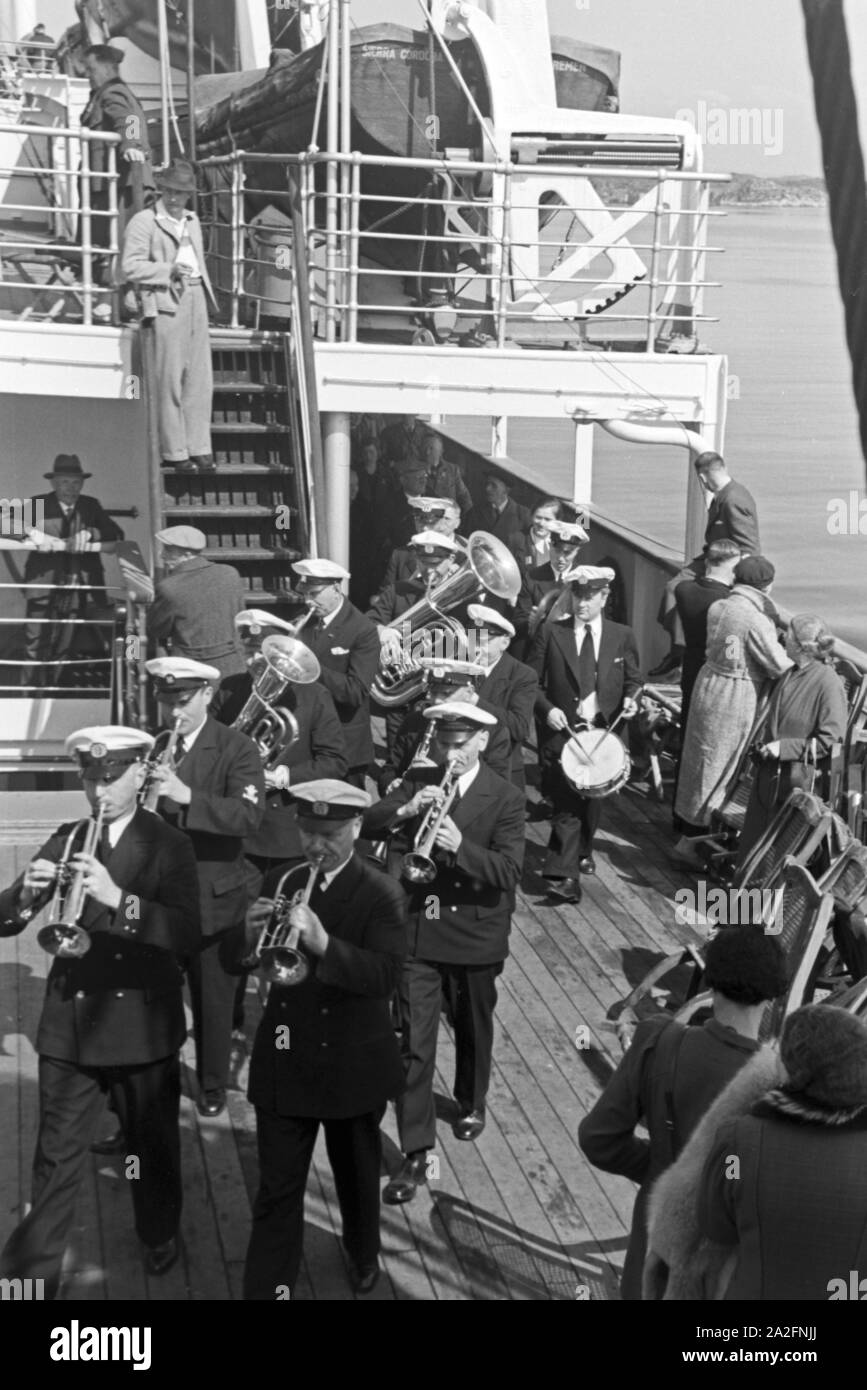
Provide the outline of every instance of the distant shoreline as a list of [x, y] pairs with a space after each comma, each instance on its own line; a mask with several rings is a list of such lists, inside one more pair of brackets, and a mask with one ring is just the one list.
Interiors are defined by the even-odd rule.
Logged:
[[[743, 174], [733, 173], [726, 184], [713, 182], [709, 185], [710, 207], [745, 209], [774, 207], [807, 208], [828, 208], [828, 197], [824, 179], [818, 177], [790, 176], [775, 179]], [[628, 202], [634, 202], [648, 191], [644, 181], [617, 180], [607, 181], [604, 176], [592, 181], [604, 200], [616, 203], [626, 198]]]

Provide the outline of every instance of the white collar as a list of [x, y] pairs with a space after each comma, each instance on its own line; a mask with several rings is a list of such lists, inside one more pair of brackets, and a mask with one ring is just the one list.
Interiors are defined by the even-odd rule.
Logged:
[[354, 848], [350, 852], [349, 856], [338, 866], [334, 869], [322, 874], [321, 882], [323, 890], [330, 887], [336, 877], [342, 873], [342, 872], [350, 862], [354, 853]]
[[480, 763], [477, 759], [476, 764], [466, 772], [461, 775], [457, 783], [459, 794], [463, 798], [479, 773]]
[[341, 603], [337, 605], [334, 610], [326, 616], [321, 618], [321, 623], [323, 628], [326, 628], [335, 620], [342, 610], [345, 600], [345, 596], [341, 596]]
[[126, 814], [109, 823], [106, 827], [110, 846], [114, 849], [125, 830], [133, 818], [138, 807], [135, 806]]
[[600, 614], [595, 618], [586, 623], [573, 614], [573, 619], [576, 635], [580, 635], [585, 627], [589, 627], [591, 631], [594, 641], [597, 645], [601, 637], [602, 625], [602, 615]]
[[199, 727], [194, 731], [190, 733], [185, 733], [182, 735], [184, 743], [184, 750], [186, 754], [193, 746], [207, 723], [207, 714], [205, 719]]

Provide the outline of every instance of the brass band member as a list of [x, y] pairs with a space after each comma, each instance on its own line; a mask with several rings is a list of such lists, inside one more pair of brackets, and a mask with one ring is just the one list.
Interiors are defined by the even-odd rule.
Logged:
[[552, 602], [545, 597], [554, 591], [562, 591], [564, 574], [575, 566], [580, 549], [590, 538], [581, 523], [552, 519], [548, 523], [550, 557], [548, 561], [525, 571], [515, 610], [515, 624], [518, 636], [516, 647], [520, 645], [520, 651], [516, 653], [528, 659], [537, 628], [545, 615], [546, 607]]
[[523, 790], [525, 786], [523, 743], [529, 736], [535, 702], [538, 695], [538, 679], [534, 671], [510, 655], [506, 649], [517, 633], [512, 622], [493, 608], [480, 604], [469, 604], [468, 615], [479, 658], [484, 664], [485, 674], [478, 686], [478, 696], [499, 712], [509, 734], [511, 747], [510, 764], [510, 781]]
[[[245, 1300], [274, 1300], [293, 1295], [302, 1254], [305, 1187], [317, 1133], [322, 1123], [341, 1213], [343, 1246], [354, 1292], [368, 1293], [378, 1280], [380, 1239], [379, 1179], [381, 1160], [380, 1123], [388, 1100], [399, 1094], [404, 1078], [387, 1002], [397, 985], [406, 944], [406, 908], [400, 887], [353, 852], [370, 795], [342, 781], [327, 779], [296, 785], [299, 830], [304, 857], [281, 891], [288, 900], [307, 886], [309, 902], [291, 907], [290, 921], [309, 966], [309, 975], [292, 988], [273, 984], [255, 1043], [250, 1071], [249, 1096], [256, 1108], [260, 1176], [244, 1276]], [[247, 912], [248, 942], [253, 946], [271, 916], [282, 871], [274, 871], [265, 882], [265, 894]]]
[[[398, 1129], [405, 1161], [384, 1190], [384, 1200], [394, 1205], [410, 1201], [426, 1177], [426, 1155], [436, 1142], [436, 1123], [433, 1088], [439, 1018], [444, 992], [454, 1021], [456, 1053], [455, 1096], [458, 1112], [453, 1128], [457, 1138], [472, 1142], [483, 1132], [491, 1066], [496, 983], [507, 955], [513, 893], [521, 872], [524, 853], [524, 799], [520, 791], [479, 761], [495, 717], [475, 705], [459, 702], [427, 707], [425, 716], [436, 721], [441, 758], [454, 757], [449, 766], [451, 790], [429, 784], [424, 773], [413, 773], [365, 816], [364, 834], [375, 838], [398, 828], [406, 834], [406, 847], [414, 846], [428, 857], [429, 878], [416, 875], [406, 884], [409, 897], [409, 952], [399, 987], [406, 1089], [397, 1102]], [[425, 846], [421, 826], [429, 811], [435, 838]]]
[[[445, 497], [411, 496], [406, 500], [411, 514], [411, 534], [430, 531], [447, 536], [460, 545], [463, 538], [457, 534], [461, 519], [461, 512], [457, 502]], [[382, 583], [385, 586], [413, 576], [417, 569], [417, 554], [404, 544], [392, 551]]]
[[[56, 954], [48, 979], [38, 1035], [40, 1123], [33, 1165], [32, 1209], [11, 1235], [0, 1257], [2, 1276], [44, 1279], [46, 1298], [56, 1297], [79, 1184], [107, 1091], [123, 1127], [129, 1152], [139, 1159], [137, 1179], [128, 1183], [148, 1274], [163, 1275], [177, 1260], [177, 1233], [182, 1201], [179, 1128], [180, 1071], [178, 1053], [186, 1035], [179, 960], [196, 952], [200, 943], [198, 891], [195, 860], [187, 837], [136, 806], [153, 738], [137, 729], [109, 726], [78, 730], [66, 739], [66, 753], [76, 758], [91, 813], [102, 810], [102, 831], [93, 853], [75, 852], [76, 841], [70, 845], [72, 871], [86, 895], [79, 918], [89, 948], [79, 956]], [[14, 884], [0, 895], [0, 936], [21, 933], [51, 896], [72, 825], [63, 825], [50, 837]]]
[[308, 559], [294, 563], [291, 568], [299, 577], [296, 587], [298, 594], [313, 606], [313, 615], [302, 630], [302, 639], [321, 663], [321, 685], [332, 696], [343, 731], [348, 769], [345, 780], [362, 788], [374, 752], [370, 724], [370, 687], [379, 667], [379, 642], [374, 624], [354, 607], [340, 588], [350, 577], [343, 567], [327, 559]]
[[633, 631], [602, 616], [615, 572], [607, 568], [579, 566], [565, 575], [571, 587], [571, 612], [542, 626], [537, 634], [530, 663], [539, 677], [541, 691], [536, 710], [545, 721], [539, 760], [548, 764], [549, 774], [546, 782], [553, 804], [550, 838], [543, 875], [552, 881], [551, 894], [568, 902], [581, 900], [579, 874], [594, 874], [593, 845], [601, 814], [601, 799], [582, 796], [568, 783], [558, 762], [570, 729], [577, 725], [605, 729], [620, 715], [626, 720], [637, 713], [637, 695], [641, 687], [638, 651]]
[[234, 1002], [237, 986], [237, 943], [242, 936], [247, 897], [243, 842], [260, 827], [264, 809], [264, 784], [260, 754], [251, 739], [236, 730], [224, 727], [208, 715], [219, 672], [216, 668], [185, 658], [157, 658], [146, 663], [147, 672], [153, 677], [161, 722], [176, 735], [173, 757], [162, 762], [152, 776], [161, 796], [157, 808], [164, 818], [188, 835], [196, 858], [201, 896], [203, 948], [191, 963], [189, 974], [200, 1094], [196, 1105], [201, 1115], [212, 1118], [225, 1110]]

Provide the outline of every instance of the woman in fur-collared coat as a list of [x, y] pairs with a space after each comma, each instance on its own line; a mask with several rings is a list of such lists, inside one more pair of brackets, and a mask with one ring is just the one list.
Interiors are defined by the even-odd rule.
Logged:
[[706, 659], [694, 687], [685, 733], [675, 810], [680, 822], [697, 829], [710, 825], [712, 813], [722, 806], [750, 738], [760, 700], [768, 682], [788, 670], [792, 662], [778, 642], [774, 623], [766, 613], [766, 601], [775, 573], [771, 563], [758, 555], [741, 560], [734, 571], [735, 585], [730, 596], [711, 605], [708, 616]]
[[867, 1271], [867, 1024], [844, 1010], [829, 1005], [810, 1005], [795, 1011], [785, 1023], [779, 1057], [766, 1047], [739, 1073], [709, 1111], [676, 1164], [662, 1178], [650, 1198], [648, 1257], [645, 1267], [644, 1298], [819, 1301], [850, 1296], [840, 1290], [852, 1271]]

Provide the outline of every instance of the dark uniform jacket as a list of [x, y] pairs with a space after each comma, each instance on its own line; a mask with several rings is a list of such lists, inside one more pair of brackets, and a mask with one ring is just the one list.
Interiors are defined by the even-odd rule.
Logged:
[[178, 778], [192, 789], [192, 801], [183, 807], [164, 796], [157, 805], [162, 816], [189, 836], [198, 867], [203, 934], [211, 936], [242, 921], [247, 902], [243, 841], [257, 830], [264, 815], [265, 789], [260, 755], [251, 739], [235, 730], [226, 728], [208, 716], [193, 745], [182, 757], [177, 766]]
[[550, 558], [549, 544], [546, 539], [542, 544], [542, 552], [536, 549], [530, 534], [530, 528], [524, 530], [516, 531], [508, 538], [507, 545], [517, 561], [523, 575], [532, 570], [547, 564]]
[[519, 639], [525, 639], [525, 649], [530, 645], [528, 629], [532, 609], [537, 606], [549, 592], [563, 587], [549, 560], [547, 563], [531, 568], [523, 573], [521, 589], [516, 604], [513, 620]]
[[148, 611], [147, 626], [148, 637], [175, 656], [183, 656], [216, 666], [224, 677], [246, 672], [246, 660], [237, 641], [234, 620], [236, 614], [244, 609], [246, 591], [240, 575], [231, 565], [216, 564], [198, 556], [180, 564], [156, 585], [155, 598]]
[[[620, 1174], [639, 1184], [621, 1290], [625, 1299], [638, 1299], [641, 1295], [641, 1278], [646, 1245], [646, 1205], [652, 1183], [674, 1160], [708, 1108], [733, 1077], [758, 1049], [760, 1044], [711, 1019], [701, 1027], [686, 1027], [670, 1020], [654, 1018], [640, 1023], [630, 1046], [590, 1113], [579, 1124], [578, 1136], [581, 1149], [592, 1164], [606, 1172]], [[649, 1139], [634, 1132], [642, 1122], [647, 1128]]]
[[761, 554], [756, 504], [750, 492], [741, 484], [733, 480], [714, 495], [708, 510], [705, 534], [705, 546], [717, 539], [729, 539], [753, 554]]
[[348, 769], [366, 766], [372, 760], [374, 751], [370, 723], [370, 688], [380, 664], [380, 642], [376, 627], [345, 598], [341, 606], [326, 627], [316, 626], [311, 622], [305, 627], [303, 640], [319, 660], [321, 667], [321, 683], [333, 699], [344, 734]]
[[[92, 542], [113, 543], [124, 538], [123, 531], [108, 514], [96, 498], [83, 494], [78, 497], [73, 511], [67, 520], [54, 491], [31, 498], [33, 523], [48, 536], [72, 538], [85, 530], [90, 531]], [[69, 584], [76, 575], [81, 584], [100, 586], [104, 584], [104, 573], [99, 553], [47, 552], [30, 551], [26, 559], [24, 573], [25, 583]], [[49, 590], [27, 589], [27, 601], [47, 596]], [[91, 596], [94, 601], [104, 602], [105, 594], [95, 593]]]
[[[572, 727], [579, 719], [579, 703], [593, 691], [581, 689], [579, 677], [579, 659], [574, 627], [572, 614], [544, 625], [537, 633], [529, 663], [539, 678], [540, 692], [536, 702], [536, 714], [544, 721], [553, 708], [562, 709]], [[596, 691], [601, 713], [609, 725], [619, 713], [625, 698], [636, 697], [641, 685], [638, 651], [634, 635], [630, 628], [603, 618], [597, 665]], [[546, 747], [561, 746], [568, 737], [567, 733], [554, 731], [541, 723], [539, 727]]]
[[682, 666], [681, 687], [685, 704], [681, 721], [681, 728], [685, 729], [689, 703], [698, 674], [705, 661], [708, 612], [711, 605], [719, 599], [730, 596], [732, 587], [720, 581], [702, 576], [694, 580], [687, 580], [678, 584], [675, 590], [675, 599], [684, 637], [685, 647]]
[[[463, 836], [457, 856], [435, 849], [433, 855], [439, 870], [433, 883], [409, 887], [409, 952], [417, 958], [461, 965], [484, 965], [498, 963], [507, 957], [513, 895], [523, 867], [525, 803], [523, 793], [482, 763], [466, 795], [453, 808], [451, 817]], [[423, 772], [410, 774], [405, 783], [366, 812], [362, 831], [368, 838], [382, 838], [395, 823], [399, 830], [394, 842], [396, 856], [412, 847], [421, 817], [395, 822], [395, 812], [431, 779]]]
[[524, 786], [523, 742], [529, 735], [535, 702], [539, 694], [536, 672], [504, 651], [494, 668], [481, 682], [478, 688], [480, 697], [489, 703], [503, 719], [511, 740], [510, 766], [511, 778], [516, 785]]
[[[403, 1069], [387, 1002], [397, 986], [406, 949], [406, 911], [403, 892], [394, 881], [355, 855], [325, 890], [314, 889], [310, 904], [331, 939], [322, 958], [310, 956], [311, 970], [305, 981], [292, 987], [272, 986], [254, 1045], [249, 1082], [248, 1098], [258, 1107], [281, 1115], [337, 1119], [367, 1114], [403, 1090]], [[303, 862], [283, 890], [289, 896], [307, 883], [310, 867]], [[272, 898], [285, 866], [266, 877], [263, 894]], [[288, 1027], [288, 1037], [277, 1030]]]
[[510, 499], [499, 513], [486, 501], [471, 509], [464, 521], [464, 528], [468, 535], [480, 530], [493, 535], [498, 539], [507, 544], [514, 533], [522, 530], [530, 524], [531, 517], [527, 509]]
[[426, 582], [419, 577], [417, 563], [410, 577], [384, 584], [372, 599], [367, 611], [367, 617], [377, 625], [387, 625], [399, 618], [416, 603], [426, 595]]
[[[427, 730], [428, 722], [423, 715], [423, 710], [431, 701], [425, 699], [408, 713], [395, 736], [391, 757], [387, 759], [377, 778], [377, 784], [381, 795], [395, 778], [402, 776], [410, 765]], [[497, 717], [497, 726], [490, 726], [490, 737], [481, 759], [491, 770], [507, 780], [510, 780], [512, 754], [511, 737], [505, 721], [504, 710], [479, 697], [478, 704], [479, 708]], [[434, 780], [441, 780], [444, 771], [440, 767]]]
[[[143, 189], [155, 190], [155, 186], [146, 121], [142, 108], [132, 91], [118, 76], [110, 79], [92, 93], [81, 117], [81, 126], [87, 130], [118, 134], [121, 142], [116, 148], [119, 201], [134, 170], [139, 170]], [[91, 169], [98, 174], [108, 168], [107, 146], [100, 141], [90, 142]], [[139, 149], [145, 156], [144, 165], [128, 163], [124, 156], [128, 149]], [[107, 192], [107, 180], [93, 180], [94, 192]]]
[[[319, 683], [306, 685], [290, 684], [277, 703], [277, 708], [286, 708], [298, 723], [299, 737], [282, 751], [270, 765], [273, 769], [284, 765], [290, 770], [290, 787], [310, 780], [326, 778], [342, 778], [347, 770], [343, 733], [332, 699]], [[288, 860], [302, 854], [298, 836], [296, 808], [289, 792], [267, 789], [265, 813], [260, 826], [245, 842], [244, 850], [251, 855]], [[223, 725], [230, 725], [240, 712], [251, 690], [250, 672], [242, 676], [229, 678], [221, 687], [221, 694], [226, 696], [216, 717]]]
[[[45, 1001], [35, 1046], [40, 1054], [91, 1067], [139, 1065], [159, 1060], [180, 1049], [186, 1035], [179, 959], [194, 954], [200, 946], [199, 898], [195, 859], [188, 839], [148, 811], [137, 810], [105, 862], [112, 878], [125, 894], [116, 913], [88, 898], [80, 922], [93, 936], [89, 952], [77, 959], [55, 959], [48, 976]], [[0, 895], [0, 936], [18, 935], [46, 903], [52, 890], [43, 894], [22, 914], [17, 904], [24, 877]], [[71, 825], [66, 824], [53, 834], [36, 856], [57, 862], [61, 857]]]

